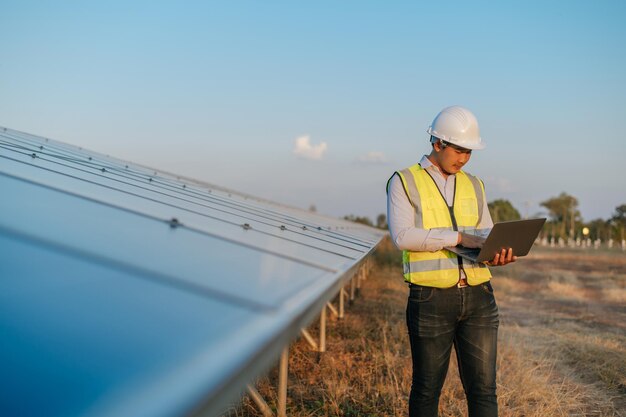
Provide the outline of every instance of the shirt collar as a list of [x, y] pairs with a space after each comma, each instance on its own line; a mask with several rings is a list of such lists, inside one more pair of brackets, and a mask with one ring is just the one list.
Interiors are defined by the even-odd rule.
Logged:
[[426, 169], [433, 166], [433, 165], [428, 158], [427, 155], [423, 155], [423, 156], [420, 161], [419, 164], [423, 169]]
[[[428, 158], [427, 155], [423, 155], [423, 156], [420, 161], [419, 164], [422, 168], [442, 177], [443, 178], [445, 178], [438, 167], [433, 164]], [[455, 174], [451, 174], [447, 177], [450, 177], [455, 178]]]

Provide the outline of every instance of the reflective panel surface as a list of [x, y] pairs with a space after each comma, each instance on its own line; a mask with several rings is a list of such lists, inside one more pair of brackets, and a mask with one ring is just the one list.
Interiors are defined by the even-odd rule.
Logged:
[[218, 414], [251, 380], [274, 363], [281, 349], [299, 333], [352, 275], [384, 235], [382, 231], [282, 205], [213, 185], [163, 172], [15, 130], [0, 128], [0, 359], [0, 415], [45, 416], [91, 415], [98, 416], [160, 416], [185, 415], [201, 406], [209, 415]]

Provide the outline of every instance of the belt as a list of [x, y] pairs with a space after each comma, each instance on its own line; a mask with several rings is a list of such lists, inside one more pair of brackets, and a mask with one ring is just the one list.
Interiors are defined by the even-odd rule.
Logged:
[[[469, 286], [466, 279], [465, 278], [458, 280], [456, 287], [459, 288], [464, 288]], [[408, 283], [409, 288], [421, 287], [419, 286], [421, 285], [410, 283]]]

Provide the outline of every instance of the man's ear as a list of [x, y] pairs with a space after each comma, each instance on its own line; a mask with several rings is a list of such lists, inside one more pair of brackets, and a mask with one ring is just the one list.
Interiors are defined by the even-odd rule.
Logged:
[[433, 145], [433, 149], [437, 152], [440, 152], [442, 149], [442, 144], [440, 140], [438, 140], [431, 145]]

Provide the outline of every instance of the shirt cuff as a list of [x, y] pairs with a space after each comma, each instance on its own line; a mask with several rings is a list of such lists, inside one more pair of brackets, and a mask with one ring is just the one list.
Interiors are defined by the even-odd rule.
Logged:
[[437, 250], [445, 247], [457, 246], [458, 236], [458, 232], [450, 230], [443, 230], [431, 229], [428, 238], [437, 248], [433, 250]]
[[444, 247], [452, 247], [457, 245], [458, 238], [459, 234], [459, 232], [453, 231], [443, 231], [441, 237], [444, 241]]

